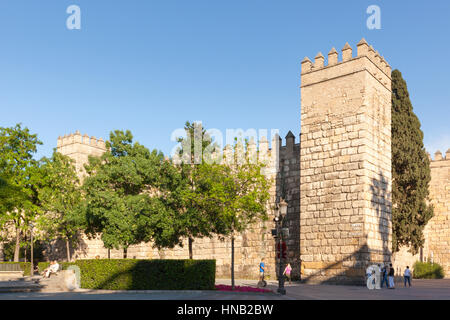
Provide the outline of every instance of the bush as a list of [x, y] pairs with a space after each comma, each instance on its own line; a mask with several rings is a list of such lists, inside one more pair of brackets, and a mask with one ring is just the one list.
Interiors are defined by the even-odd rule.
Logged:
[[[79, 267], [81, 272], [81, 287], [87, 289], [124, 290], [215, 290], [215, 274], [216, 264], [215, 260], [148, 260], [126, 259], [94, 259], [92, 260], [79, 260], [75, 262], [60, 262], [62, 269], [66, 270], [69, 266], [74, 265]], [[30, 275], [30, 263], [19, 262], [25, 275]], [[38, 262], [39, 273], [49, 266], [49, 262]]]
[[42, 273], [48, 266], [49, 268], [50, 262], [39, 262], [38, 265], [39, 273]]
[[147, 260], [125, 259], [97, 259], [93, 260], [79, 260], [73, 263], [63, 263], [63, 269], [65, 269], [70, 265], [75, 265], [79, 267], [81, 271], [81, 287], [87, 289], [128, 290], [214, 290], [215, 282], [215, 260]]
[[444, 278], [444, 272], [443, 268], [439, 264], [435, 263], [432, 264], [428, 262], [419, 262], [419, 261], [414, 264], [414, 267], [413, 278], [420, 279], [440, 279]]
[[[50, 263], [51, 262], [39, 262], [38, 265], [39, 273], [43, 272], [45, 269], [49, 267]], [[71, 262], [58, 262], [62, 269], [62, 270], [66, 270], [68, 266], [75, 264]]]

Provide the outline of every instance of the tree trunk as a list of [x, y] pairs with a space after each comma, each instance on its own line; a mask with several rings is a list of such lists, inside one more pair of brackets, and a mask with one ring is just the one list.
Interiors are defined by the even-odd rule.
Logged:
[[127, 248], [124, 248], [123, 251], [123, 258], [126, 259], [127, 259]]
[[234, 270], [234, 234], [231, 238], [231, 273], [232, 289], [234, 292], [235, 287]]
[[70, 246], [70, 242], [68, 238], [66, 240], [66, 244], [67, 260], [69, 262], [71, 262]]
[[31, 228], [30, 245], [30, 274], [33, 278], [34, 274], [34, 265], [33, 247], [33, 229]]
[[20, 233], [20, 229], [16, 227], [16, 239], [14, 255], [14, 262], [19, 262], [20, 246], [20, 238], [21, 240]]
[[193, 239], [189, 237], [188, 242], [189, 240], [189, 259], [193, 259], [193, 249], [192, 247], [193, 243]]

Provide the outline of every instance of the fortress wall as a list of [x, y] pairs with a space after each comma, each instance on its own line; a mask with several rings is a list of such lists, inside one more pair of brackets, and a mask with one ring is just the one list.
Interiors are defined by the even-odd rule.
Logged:
[[57, 144], [57, 151], [62, 154], [69, 156], [75, 160], [75, 165], [76, 169], [79, 174], [79, 178], [83, 179], [86, 174], [84, 169], [84, 165], [88, 163], [88, 156], [94, 156], [98, 157], [102, 155], [106, 150], [105, 142], [102, 138], [98, 139], [94, 137], [90, 137], [86, 134], [82, 136], [80, 132], [76, 130], [75, 134], [66, 135], [58, 137]]
[[[276, 135], [272, 141], [272, 148], [270, 149], [267, 139], [263, 137], [259, 143], [259, 150], [258, 159], [267, 163], [265, 173], [272, 183], [270, 190], [270, 202], [268, 208], [268, 221], [254, 224], [247, 231], [235, 237], [235, 277], [240, 278], [258, 278], [259, 274], [258, 266], [261, 258], [264, 257], [268, 270], [268, 274], [274, 279], [278, 271], [276, 259], [275, 242], [270, 230], [276, 227], [273, 221], [275, 204], [283, 195], [288, 203], [288, 211], [284, 226], [290, 228], [290, 234], [287, 240], [288, 252], [288, 257], [293, 269], [292, 273], [294, 277], [298, 277], [300, 272], [299, 257], [299, 186], [300, 174], [299, 159], [300, 145], [295, 143], [295, 138], [291, 132], [286, 138], [286, 146], [281, 146], [281, 139]], [[216, 237], [211, 238], [195, 239], [193, 243], [193, 253], [194, 259], [217, 259], [217, 277], [228, 278], [231, 274], [231, 239], [220, 240]], [[127, 258], [146, 259], [189, 259], [188, 240], [184, 239], [183, 246], [177, 246], [172, 249], [164, 249], [160, 250], [153, 248], [151, 243], [145, 243], [127, 248]], [[108, 253], [111, 258], [123, 258], [123, 250], [109, 250], [104, 247], [100, 238], [90, 239], [82, 235], [80, 244], [73, 252], [73, 259], [79, 259], [108, 258]], [[58, 151], [66, 154], [76, 160], [76, 166], [81, 176], [85, 170], [81, 166], [87, 162], [88, 155], [100, 156], [99, 148], [93, 148], [90, 144], [73, 142], [70, 137], [58, 142]], [[227, 146], [224, 151], [224, 161], [230, 161], [233, 156], [232, 148]], [[55, 250], [54, 258], [65, 259], [65, 250]], [[256, 144], [250, 140], [250, 148], [256, 150]], [[55, 256], [56, 252], [60, 253], [58, 257]]]
[[435, 160], [430, 163], [431, 172], [430, 193], [431, 204], [434, 206], [434, 217], [430, 220], [425, 228], [425, 243], [423, 253], [424, 258], [428, 261], [432, 260], [437, 263], [441, 264], [444, 269], [447, 278], [450, 278], [450, 149], [448, 149], [444, 158], [439, 151], [435, 153]]
[[438, 263], [443, 267], [446, 278], [450, 278], [450, 148], [444, 157], [439, 150], [435, 154], [434, 160], [429, 156], [430, 161], [431, 177], [429, 193], [430, 202], [434, 207], [434, 216], [426, 225], [424, 231], [425, 243], [423, 249], [415, 255], [410, 254], [408, 247], [402, 247], [400, 251], [394, 254], [393, 261], [395, 268], [402, 274], [407, 265], [412, 269], [415, 261], [432, 261]]
[[[301, 74], [301, 128], [300, 143], [295, 144], [295, 138], [290, 132], [286, 138], [286, 145], [282, 147], [280, 138], [274, 138], [271, 150], [266, 139], [259, 142], [259, 158], [269, 161], [266, 174], [272, 180], [270, 205], [268, 209], [269, 221], [252, 226], [235, 240], [236, 278], [258, 278], [258, 262], [265, 257], [269, 275], [275, 276], [277, 268], [275, 246], [271, 231], [274, 227], [274, 204], [283, 196], [289, 204], [285, 225], [291, 232], [287, 240], [289, 261], [293, 267], [293, 276], [298, 278], [300, 257], [305, 263], [305, 274], [302, 278], [311, 283], [361, 283], [368, 264], [392, 261], [399, 271], [420, 259], [419, 255], [413, 256], [403, 247], [399, 253], [391, 254], [392, 239], [391, 192], [391, 69], [385, 59], [362, 39], [358, 44], [356, 57], [347, 43], [342, 50], [342, 60], [334, 47], [328, 54], [328, 65], [320, 52], [312, 63], [308, 58], [303, 59]], [[450, 245], [450, 188], [450, 151], [444, 157], [438, 152], [431, 166], [430, 200], [435, 207], [435, 215], [425, 229], [425, 246], [420, 254], [425, 260], [432, 256], [434, 261], [442, 263], [449, 277]], [[88, 155], [100, 156], [106, 149], [104, 140], [77, 133], [58, 138], [58, 151], [75, 159], [78, 172], [84, 177], [83, 165], [88, 161]], [[194, 259], [212, 258], [217, 260], [217, 277], [230, 277], [231, 244], [229, 239], [206, 238], [193, 241]], [[162, 250], [153, 249], [151, 244], [142, 244], [128, 248], [128, 258], [146, 259], [153, 258], [188, 259], [188, 247], [186, 239], [183, 246]], [[99, 239], [90, 240], [83, 236], [81, 245], [74, 252], [74, 259], [108, 258], [108, 251]], [[110, 258], [123, 258], [122, 250], [110, 250]], [[234, 155], [230, 146], [223, 151], [225, 161]], [[249, 148], [256, 150], [255, 142], [250, 142]]]
[[403, 273], [407, 266], [409, 266], [412, 272], [414, 269], [414, 263], [417, 261], [421, 261], [420, 253], [418, 253], [414, 255], [410, 252], [410, 248], [406, 246], [403, 246], [399, 248], [399, 251], [394, 253], [392, 257], [392, 263], [394, 267], [397, 276], [398, 275], [403, 275]]
[[359, 283], [364, 277], [365, 267], [372, 262], [389, 261], [391, 242], [391, 183], [390, 134], [391, 90], [390, 67], [363, 39], [358, 45], [358, 55], [353, 59], [351, 47], [347, 44], [342, 51], [343, 60], [338, 62], [336, 49], [332, 49], [328, 56], [329, 66], [324, 66], [324, 56], [320, 53], [316, 56], [314, 64], [306, 57], [302, 63], [301, 102], [301, 129], [300, 240], [301, 257], [305, 262], [306, 281], [314, 283], [330, 282], [335, 283]]

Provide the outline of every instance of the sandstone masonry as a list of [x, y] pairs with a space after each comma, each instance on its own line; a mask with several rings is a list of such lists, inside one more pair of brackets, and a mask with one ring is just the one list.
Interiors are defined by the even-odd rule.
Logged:
[[[259, 273], [258, 266], [261, 258], [265, 258], [269, 275], [274, 279], [278, 270], [276, 261], [275, 242], [270, 230], [275, 227], [273, 221], [275, 204], [282, 197], [288, 201], [288, 212], [284, 222], [284, 227], [289, 227], [290, 235], [286, 241], [288, 246], [288, 256], [293, 267], [293, 276], [298, 277], [300, 272], [299, 257], [300, 250], [299, 227], [299, 191], [300, 169], [299, 161], [300, 147], [295, 141], [294, 136], [290, 131], [286, 137], [286, 146], [282, 146], [282, 142], [279, 136], [275, 135], [271, 142], [271, 149], [266, 138], [262, 137], [257, 146], [253, 140], [249, 141], [248, 152], [257, 155], [259, 161], [266, 164], [264, 173], [271, 182], [270, 193], [271, 197], [268, 209], [269, 221], [250, 226], [247, 231], [235, 237], [235, 272], [237, 278], [257, 278]], [[83, 165], [87, 163], [89, 155], [98, 156], [107, 151], [102, 140], [97, 140], [84, 135], [84, 139], [80, 140], [81, 134], [77, 132], [58, 139], [58, 151], [73, 158], [76, 162], [76, 167], [80, 177], [84, 177], [85, 173]], [[212, 258], [217, 260], [217, 277], [231, 277], [231, 240], [222, 241], [217, 238], [194, 239], [193, 246], [193, 254], [195, 259], [208, 259]], [[182, 247], [178, 246], [173, 249], [156, 250], [151, 243], [145, 243], [127, 248], [127, 258], [148, 259], [185, 259], [189, 257], [186, 238]], [[90, 239], [81, 234], [81, 241], [79, 246], [73, 250], [73, 259], [112, 258], [123, 258], [123, 250], [109, 250], [104, 247], [100, 238]], [[53, 258], [59, 257], [64, 258], [65, 252], [63, 245], [54, 243], [52, 248], [48, 250]], [[224, 163], [230, 163], [234, 156], [234, 152], [230, 146], [226, 146], [222, 154]], [[238, 145], [237, 151], [238, 157], [242, 156], [243, 147]]]
[[391, 127], [391, 67], [364, 39], [358, 43], [357, 56], [353, 57], [351, 48], [347, 43], [342, 50], [342, 61], [338, 62], [338, 54], [334, 48], [328, 53], [328, 65], [324, 66], [324, 56], [319, 52], [313, 64], [307, 57], [302, 61], [301, 100], [300, 208], [300, 255], [305, 264], [306, 281], [315, 282], [363, 283], [366, 266], [375, 262], [389, 262], [391, 253]]
[[450, 278], [450, 149], [448, 149], [445, 156], [438, 150], [434, 155], [434, 161], [429, 154], [431, 174], [429, 202], [434, 206], [434, 216], [427, 224], [424, 230], [425, 244], [418, 254], [414, 255], [411, 254], [408, 247], [401, 248], [400, 252], [396, 253], [393, 258], [394, 264], [398, 273], [402, 274], [403, 270], [408, 266], [413, 267], [415, 261], [426, 261], [438, 263], [443, 267], [446, 278]]
[[[304, 261], [305, 273], [301, 279], [313, 283], [364, 283], [364, 270], [369, 264], [393, 261], [399, 274], [407, 265], [412, 266], [415, 261], [431, 259], [443, 265], [450, 277], [450, 149], [444, 158], [439, 151], [431, 165], [430, 201], [435, 207], [435, 215], [425, 229], [425, 245], [420, 255], [412, 256], [405, 247], [392, 256], [391, 172], [391, 69], [386, 60], [363, 39], [357, 45], [357, 52], [355, 56], [347, 43], [342, 50], [342, 60], [334, 47], [328, 54], [328, 65], [320, 52], [313, 62], [306, 57], [301, 64], [301, 127], [300, 143], [295, 143], [295, 136], [289, 131], [284, 147], [278, 135], [271, 142], [271, 149], [266, 138], [257, 143], [251, 141], [248, 148], [258, 152], [258, 159], [268, 164], [265, 173], [272, 182], [270, 190], [269, 221], [253, 225], [235, 239], [235, 257], [236, 277], [257, 279], [258, 275], [258, 263], [264, 256], [270, 276], [275, 279], [277, 271], [275, 243], [270, 230], [276, 227], [273, 221], [275, 204], [283, 197], [288, 203], [288, 211], [284, 227], [289, 227], [288, 259], [293, 268], [293, 278], [300, 276], [300, 259]], [[83, 165], [88, 162], [88, 155], [99, 156], [106, 151], [104, 140], [77, 133], [58, 138], [57, 151], [74, 158], [81, 179], [85, 176]], [[231, 242], [206, 238], [193, 241], [194, 259], [212, 258], [217, 260], [216, 277], [230, 277]], [[155, 250], [150, 242], [128, 248], [128, 257], [140, 259], [188, 259], [188, 248], [186, 239], [183, 246], [168, 250]], [[89, 239], [82, 235], [81, 245], [72, 252], [75, 259], [110, 258], [123, 258], [122, 250], [107, 250], [100, 239]], [[65, 250], [55, 243], [48, 254], [65, 258]], [[233, 155], [233, 150], [228, 146], [222, 151], [226, 163]]]

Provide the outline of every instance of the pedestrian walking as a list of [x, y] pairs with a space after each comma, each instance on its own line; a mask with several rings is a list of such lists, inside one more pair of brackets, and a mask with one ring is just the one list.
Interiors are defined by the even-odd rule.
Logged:
[[395, 272], [394, 268], [391, 263], [389, 266], [389, 289], [395, 289], [394, 278]]
[[265, 267], [264, 258], [261, 258], [261, 261], [259, 265], [260, 279], [258, 282], [257, 286], [260, 287], [265, 287], [267, 284], [265, 280], [264, 279]]
[[408, 282], [410, 288], [411, 286], [411, 273], [409, 267], [410, 266], [407, 266], [404, 272], [404, 287], [406, 287], [406, 282]]
[[259, 265], [260, 277], [260, 281], [263, 281], [264, 280], [264, 276], [265, 268], [264, 258], [262, 258], [260, 263]]
[[381, 270], [381, 280], [382, 278], [381, 285], [381, 289], [385, 283], [386, 284], [386, 288], [389, 288], [388, 279], [388, 274], [387, 267], [384, 263], [383, 266]]
[[290, 264], [289, 262], [285, 269], [283, 273], [284, 276], [285, 274], [288, 279], [289, 281], [289, 284], [291, 284], [291, 274], [292, 268]]

